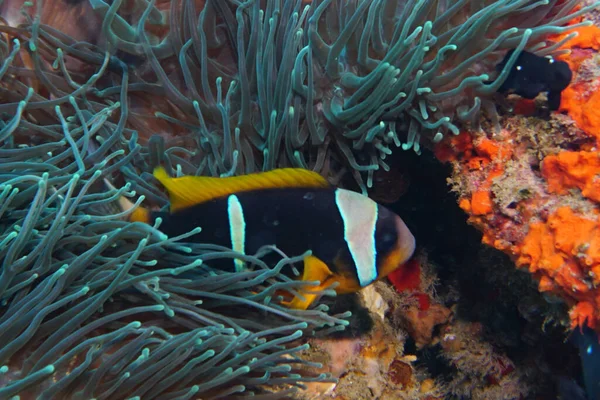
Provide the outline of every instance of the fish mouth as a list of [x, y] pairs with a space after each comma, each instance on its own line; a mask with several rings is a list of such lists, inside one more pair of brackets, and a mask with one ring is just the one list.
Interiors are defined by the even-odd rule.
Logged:
[[411, 258], [414, 253], [416, 245], [416, 241], [414, 236], [401, 218], [397, 216], [396, 223], [396, 227], [398, 234], [398, 240], [397, 245], [400, 252], [401, 258], [398, 266], [402, 265]]

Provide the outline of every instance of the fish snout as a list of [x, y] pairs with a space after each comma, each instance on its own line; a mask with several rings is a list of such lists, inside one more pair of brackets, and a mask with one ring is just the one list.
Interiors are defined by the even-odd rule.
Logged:
[[402, 219], [396, 215], [395, 221], [397, 233], [397, 244], [396, 244], [399, 254], [398, 265], [396, 265], [396, 268], [403, 264], [411, 258], [414, 253], [416, 245], [416, 241], [413, 235]]
[[394, 214], [393, 221], [396, 239], [395, 243], [385, 255], [381, 255], [378, 271], [378, 277], [381, 278], [385, 277], [394, 271], [398, 269], [411, 258], [415, 250], [415, 238], [402, 219], [398, 216]]

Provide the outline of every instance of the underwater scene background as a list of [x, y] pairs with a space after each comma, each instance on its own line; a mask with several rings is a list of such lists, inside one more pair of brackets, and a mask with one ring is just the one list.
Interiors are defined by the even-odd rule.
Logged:
[[0, 400], [53, 399], [343, 399], [600, 399], [600, 155], [597, 144], [600, 138], [600, 4], [585, 0], [36, 0], [3, 0], [0, 9]]

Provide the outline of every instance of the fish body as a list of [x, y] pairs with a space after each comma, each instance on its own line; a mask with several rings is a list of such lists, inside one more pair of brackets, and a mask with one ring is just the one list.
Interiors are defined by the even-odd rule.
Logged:
[[[497, 91], [504, 94], [510, 93], [514, 93], [526, 99], [533, 99], [543, 92], [548, 92], [548, 107], [552, 110], [556, 110], [560, 107], [561, 93], [570, 83], [572, 78], [572, 72], [568, 64], [563, 61], [558, 61], [551, 58], [539, 56], [527, 51], [522, 51], [517, 58], [505, 81], [502, 84]], [[515, 49], [508, 51], [504, 58], [496, 67], [498, 74], [503, 70]]]
[[580, 328], [576, 328], [573, 332], [571, 339], [579, 350], [582, 366], [584, 384], [588, 400], [600, 400], [600, 344], [598, 334], [586, 326]]
[[[159, 229], [169, 236], [184, 234], [199, 226], [202, 230], [187, 241], [218, 244], [244, 254], [255, 254], [261, 246], [274, 245], [287, 255], [299, 255], [310, 249], [312, 254], [305, 258], [300, 279], [307, 281], [320, 281], [320, 286], [306, 288], [306, 291], [317, 291], [337, 282], [336, 292], [340, 294], [354, 292], [389, 274], [411, 257], [415, 247], [415, 239], [400, 217], [367, 197], [355, 192], [329, 186], [321, 176], [311, 171], [299, 169], [281, 169], [268, 172], [228, 178], [218, 178], [186, 176], [178, 178], [169, 177], [164, 169], [160, 167], [154, 171], [154, 175], [168, 191], [171, 202], [170, 212], [157, 212], [144, 209], [136, 210], [131, 219], [151, 223], [160, 216], [162, 221]], [[296, 297], [288, 305], [293, 308], [306, 309], [318, 295], [303, 292], [304, 299]], [[215, 265], [219, 268], [238, 270], [244, 268], [243, 260], [229, 259]]]

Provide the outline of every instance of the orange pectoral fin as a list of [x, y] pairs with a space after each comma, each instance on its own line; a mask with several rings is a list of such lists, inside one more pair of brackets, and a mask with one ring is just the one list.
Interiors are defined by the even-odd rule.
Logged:
[[[292, 301], [282, 303], [290, 308], [306, 310], [319, 295], [318, 292], [324, 289], [328, 286], [327, 282], [333, 274], [327, 265], [323, 261], [316, 257], [311, 255], [306, 257], [304, 260], [304, 269], [301, 281], [319, 281], [320, 285], [310, 286], [305, 286], [301, 291], [301, 297], [295, 296]], [[307, 293], [309, 292], [316, 292], [314, 293]]]

